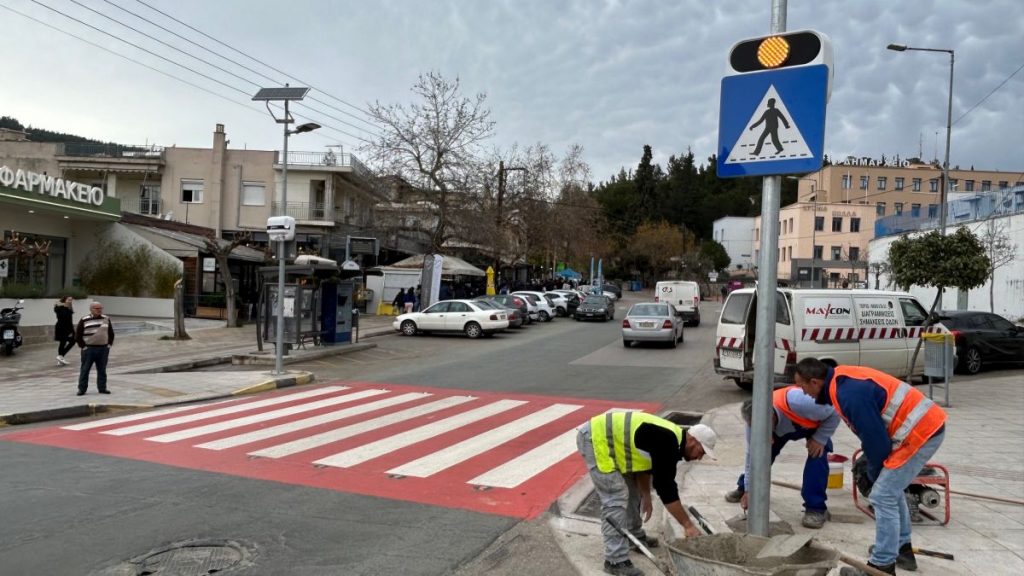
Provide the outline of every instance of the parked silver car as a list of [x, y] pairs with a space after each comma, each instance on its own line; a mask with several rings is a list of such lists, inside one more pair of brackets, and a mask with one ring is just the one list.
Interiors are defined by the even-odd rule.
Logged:
[[631, 307], [622, 322], [622, 335], [624, 347], [630, 347], [633, 342], [649, 341], [656, 342], [665, 342], [674, 348], [684, 340], [683, 329], [683, 319], [675, 314], [670, 305], [666, 303], [638, 303]]

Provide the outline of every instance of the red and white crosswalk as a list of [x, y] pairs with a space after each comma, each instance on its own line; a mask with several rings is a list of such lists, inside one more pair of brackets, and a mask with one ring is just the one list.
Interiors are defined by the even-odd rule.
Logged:
[[586, 471], [575, 447], [575, 429], [592, 416], [614, 409], [657, 410], [654, 404], [474, 392], [373, 383], [343, 382], [197, 406], [182, 406], [8, 435], [7, 439], [254, 478], [524, 518], [536, 517]]

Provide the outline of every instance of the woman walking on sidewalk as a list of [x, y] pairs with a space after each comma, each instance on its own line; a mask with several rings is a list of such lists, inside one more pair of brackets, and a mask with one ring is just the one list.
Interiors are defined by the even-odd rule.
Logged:
[[58, 354], [56, 359], [59, 366], [66, 366], [68, 363], [65, 358], [66, 353], [74, 347], [75, 343], [75, 328], [73, 320], [73, 300], [71, 296], [63, 296], [54, 306], [54, 312], [56, 316], [56, 323], [54, 329], [54, 340], [58, 342]]

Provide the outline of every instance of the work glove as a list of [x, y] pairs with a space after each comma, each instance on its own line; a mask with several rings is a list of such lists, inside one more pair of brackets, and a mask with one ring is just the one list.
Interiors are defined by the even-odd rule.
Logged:
[[866, 456], [862, 454], [854, 462], [851, 469], [854, 481], [861, 495], [865, 497], [869, 496], [875, 480], [871, 479], [868, 472], [868, 462]]

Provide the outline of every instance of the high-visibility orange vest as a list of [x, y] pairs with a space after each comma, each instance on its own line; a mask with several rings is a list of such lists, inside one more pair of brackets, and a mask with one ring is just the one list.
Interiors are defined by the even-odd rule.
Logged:
[[816, 429], [820, 424], [820, 422], [801, 417], [792, 410], [789, 404], [787, 395], [790, 390], [799, 389], [797, 386], [793, 385], [773, 391], [773, 406], [778, 409], [788, 418], [797, 425], [803, 428], [811, 430]]
[[935, 433], [945, 423], [946, 417], [944, 410], [907, 383], [887, 374], [871, 368], [851, 366], [839, 366], [834, 369], [834, 374], [829, 386], [829, 391], [834, 409], [849, 426], [849, 422], [843, 413], [837, 399], [837, 378], [843, 376], [861, 380], [868, 380], [881, 387], [886, 391], [887, 397], [881, 416], [886, 425], [892, 444], [892, 451], [884, 463], [885, 468], [897, 468], [909, 460]]

